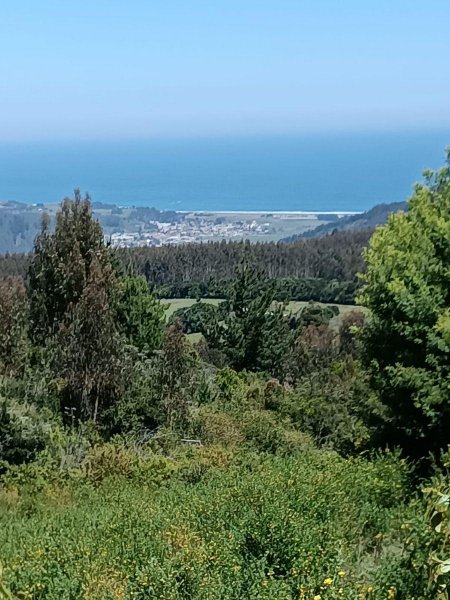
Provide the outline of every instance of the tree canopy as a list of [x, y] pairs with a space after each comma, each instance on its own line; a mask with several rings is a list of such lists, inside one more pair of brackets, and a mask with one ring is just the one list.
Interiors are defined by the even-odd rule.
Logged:
[[448, 443], [450, 426], [450, 151], [447, 166], [436, 172], [425, 172], [425, 183], [417, 186], [405, 212], [392, 215], [386, 225], [377, 229], [365, 254], [367, 267], [360, 299], [372, 312], [365, 334], [365, 355], [370, 367], [373, 382], [387, 410], [389, 439], [392, 443], [405, 445], [411, 452], [423, 454], [426, 450], [437, 449]]

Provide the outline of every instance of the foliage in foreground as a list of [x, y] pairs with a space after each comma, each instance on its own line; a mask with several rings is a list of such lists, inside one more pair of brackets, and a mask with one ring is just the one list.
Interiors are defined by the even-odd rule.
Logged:
[[449, 392], [450, 362], [450, 154], [449, 150], [447, 166], [435, 173], [428, 172], [426, 183], [418, 186], [408, 205], [408, 212], [392, 215], [387, 225], [378, 229], [373, 236], [365, 256], [368, 267], [360, 300], [371, 310], [371, 318], [364, 337], [365, 355], [371, 371], [373, 384], [388, 410], [385, 434], [391, 443], [402, 445], [410, 455], [423, 458], [430, 450], [436, 454], [449, 443], [450, 411]]
[[237, 453], [234, 457], [217, 447], [189, 449], [174, 460], [150, 457], [120, 472], [113, 464], [125, 465], [123, 452], [109, 454], [108, 471], [116, 476], [97, 481], [92, 475], [103, 459], [97, 454], [97, 467], [76, 483], [55, 482], [29, 497], [12, 484], [4, 489], [0, 507], [0, 553], [4, 569], [2, 582], [16, 597], [51, 600], [164, 599], [232, 600], [253, 599], [363, 599], [372, 600], [426, 598], [425, 559], [410, 538], [410, 529], [420, 530], [422, 504], [408, 493], [406, 465], [390, 453], [373, 460], [340, 458], [336, 453], [309, 449], [292, 458]]

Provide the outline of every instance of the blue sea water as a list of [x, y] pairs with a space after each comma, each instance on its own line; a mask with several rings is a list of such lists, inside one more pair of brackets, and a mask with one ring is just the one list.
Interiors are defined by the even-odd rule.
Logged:
[[76, 187], [89, 191], [94, 200], [122, 205], [153, 206], [161, 209], [235, 211], [241, 210], [270, 211], [363, 211], [378, 203], [404, 200], [408, 197], [415, 182], [419, 181], [424, 167], [436, 168], [443, 165], [445, 147], [450, 144], [450, 131], [437, 132], [344, 134], [212, 139], [54, 143], [0, 143], [0, 199], [37, 203], [58, 202]]

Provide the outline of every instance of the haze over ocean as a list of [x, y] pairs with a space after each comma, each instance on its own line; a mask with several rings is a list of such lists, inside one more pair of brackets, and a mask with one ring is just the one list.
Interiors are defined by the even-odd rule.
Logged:
[[0, 200], [13, 200], [31, 203], [53, 203], [72, 193], [74, 186], [90, 192], [93, 200], [123, 205], [152, 206], [162, 209], [228, 211], [249, 210], [260, 211], [363, 211], [378, 203], [406, 200], [411, 191], [411, 182], [419, 181], [424, 167], [437, 168], [443, 164], [445, 146], [450, 145], [450, 131], [435, 132], [391, 133], [314, 134], [272, 137], [239, 137], [149, 141], [5, 143], [0, 144]]

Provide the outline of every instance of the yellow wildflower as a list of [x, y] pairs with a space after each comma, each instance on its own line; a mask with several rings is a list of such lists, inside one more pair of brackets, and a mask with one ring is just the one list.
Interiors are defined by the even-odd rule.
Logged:
[[326, 586], [331, 586], [333, 582], [332, 578], [330, 577], [328, 577], [324, 579], [323, 584]]

